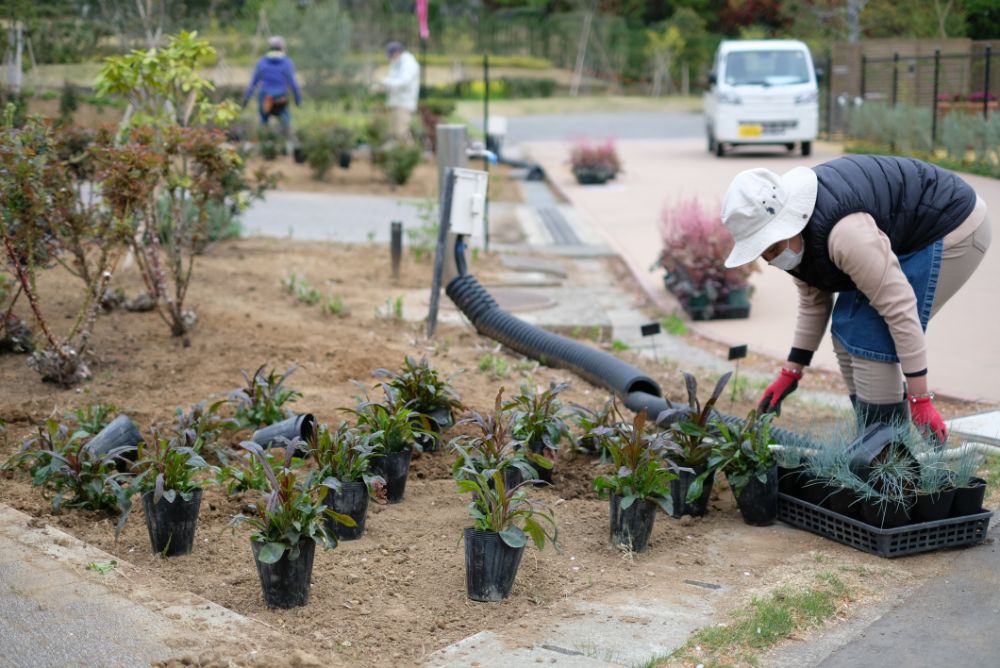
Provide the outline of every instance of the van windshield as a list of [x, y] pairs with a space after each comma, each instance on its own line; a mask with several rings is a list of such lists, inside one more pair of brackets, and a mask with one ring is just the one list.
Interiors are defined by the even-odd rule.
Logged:
[[725, 82], [730, 85], [750, 85], [777, 86], [809, 83], [810, 75], [805, 52], [800, 50], [763, 50], [761, 51], [735, 51], [728, 54], [725, 63]]

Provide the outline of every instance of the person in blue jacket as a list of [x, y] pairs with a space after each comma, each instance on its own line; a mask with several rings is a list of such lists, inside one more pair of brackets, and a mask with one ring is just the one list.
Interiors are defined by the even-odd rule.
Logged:
[[294, 98], [296, 106], [301, 106], [301, 93], [296, 80], [293, 62], [285, 53], [286, 47], [284, 39], [279, 36], [272, 36], [268, 42], [268, 52], [258, 61], [251, 81], [241, 102], [245, 106], [255, 90], [259, 87], [258, 107], [262, 124], [267, 125], [270, 117], [277, 117], [280, 123], [286, 141], [290, 136], [289, 88]]

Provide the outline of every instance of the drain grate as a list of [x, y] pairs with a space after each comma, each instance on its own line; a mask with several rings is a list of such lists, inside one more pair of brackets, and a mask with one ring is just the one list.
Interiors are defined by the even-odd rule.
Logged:
[[556, 245], [580, 245], [581, 241], [574, 230], [557, 207], [538, 207], [536, 210], [543, 224]]

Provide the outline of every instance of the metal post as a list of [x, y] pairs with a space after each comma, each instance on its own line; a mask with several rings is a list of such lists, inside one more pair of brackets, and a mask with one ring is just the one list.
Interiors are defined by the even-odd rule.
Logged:
[[936, 49], [934, 55], [934, 71], [933, 88], [932, 111], [932, 147], [936, 142], [939, 86], [940, 64], [940, 50]]
[[991, 46], [987, 45], [985, 49], [984, 83], [983, 88], [983, 114], [984, 120], [988, 118], [989, 91], [990, 77]]
[[398, 279], [400, 272], [400, 266], [402, 251], [402, 241], [403, 231], [402, 222], [398, 221], [392, 221], [391, 226], [390, 245], [391, 257], [392, 275], [393, 279]]
[[865, 54], [861, 54], [861, 61], [860, 96], [861, 100], [864, 101], [866, 97], [866, 73], [867, 59]]
[[467, 130], [465, 125], [451, 124], [438, 124], [436, 128], [436, 154], [439, 176], [439, 203], [444, 195], [445, 175], [447, 167], [466, 167]]
[[[484, 92], [484, 107], [483, 116], [484, 138], [484, 144], [486, 151], [483, 156], [483, 169], [489, 174], [489, 163], [488, 152], [490, 151], [489, 134], [489, 105], [490, 89], [489, 56], [484, 53], [483, 60]], [[484, 250], [489, 253], [489, 242], [490, 238], [489, 227], [489, 211], [488, 194], [484, 205]]]
[[892, 87], [892, 108], [895, 109], [897, 105], [898, 93], [898, 73], [899, 53], [895, 52], [893, 55], [893, 64]]
[[[440, 289], [458, 274], [454, 251], [458, 237], [450, 231], [451, 191], [454, 185], [455, 177], [449, 170], [454, 167], [463, 168], [467, 166], [467, 130], [465, 125], [453, 125], [441, 124], [436, 127], [436, 146], [439, 175], [439, 216], [440, 224], [438, 245], [435, 257], [435, 277], [432, 286], [432, 313], [435, 320]], [[436, 322], [432, 325], [429, 315], [428, 328], [428, 336], [432, 338]]]
[[450, 232], [450, 222], [451, 202], [456, 178], [452, 169], [448, 168], [445, 173], [444, 187], [441, 196], [441, 211], [440, 222], [432, 281], [427, 327], [427, 337], [432, 340], [436, 331], [437, 318], [441, 287], [444, 280], [444, 266], [447, 258], [453, 256], [448, 250], [454, 246], [453, 236]]

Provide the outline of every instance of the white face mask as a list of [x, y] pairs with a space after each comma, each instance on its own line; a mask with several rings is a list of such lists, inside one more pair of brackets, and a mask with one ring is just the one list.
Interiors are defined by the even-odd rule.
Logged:
[[788, 246], [781, 253], [768, 262], [768, 264], [785, 271], [789, 271], [794, 269], [801, 263], [804, 253], [804, 248], [797, 253]]

